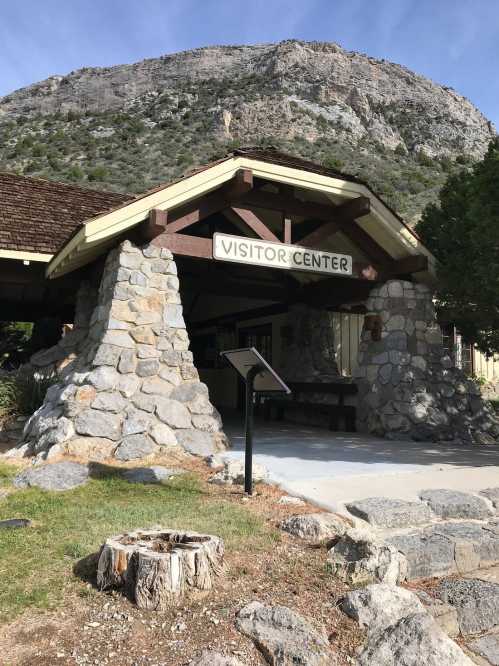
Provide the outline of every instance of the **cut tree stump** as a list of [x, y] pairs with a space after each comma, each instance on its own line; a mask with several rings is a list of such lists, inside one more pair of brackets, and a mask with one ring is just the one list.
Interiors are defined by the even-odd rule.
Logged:
[[100, 590], [122, 587], [139, 608], [151, 610], [162, 610], [175, 603], [183, 594], [187, 588], [202, 590], [208, 590], [213, 587], [214, 579], [223, 572], [224, 544], [219, 537], [204, 534], [164, 529], [138, 530], [109, 538], [102, 547], [97, 568], [97, 584]]

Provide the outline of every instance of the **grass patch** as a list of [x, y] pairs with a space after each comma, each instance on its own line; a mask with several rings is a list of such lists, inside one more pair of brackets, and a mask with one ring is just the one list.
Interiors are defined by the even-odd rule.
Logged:
[[[260, 550], [272, 547], [279, 535], [247, 509], [221, 496], [211, 495], [193, 475], [180, 476], [162, 485], [131, 484], [112, 475], [90, 481], [87, 485], [65, 493], [50, 493], [35, 489], [20, 490], [7, 496], [0, 504], [0, 519], [15, 517], [30, 518], [34, 526], [25, 530], [0, 530], [0, 621], [5, 622], [29, 607], [49, 608], [59, 601], [66, 586], [72, 585], [83, 593], [84, 585], [72, 572], [77, 561], [96, 552], [105, 538], [126, 530], [157, 525], [174, 528], [185, 528], [218, 535], [224, 539], [228, 552], [232, 549]], [[0, 483], [12, 475], [12, 467], [0, 464]]]

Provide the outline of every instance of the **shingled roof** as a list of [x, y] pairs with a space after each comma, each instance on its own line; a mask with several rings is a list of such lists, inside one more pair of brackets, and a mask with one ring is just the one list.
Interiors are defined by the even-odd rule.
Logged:
[[0, 255], [2, 250], [53, 255], [86, 220], [133, 199], [132, 195], [98, 191], [63, 183], [22, 176], [10, 173], [0, 173]]

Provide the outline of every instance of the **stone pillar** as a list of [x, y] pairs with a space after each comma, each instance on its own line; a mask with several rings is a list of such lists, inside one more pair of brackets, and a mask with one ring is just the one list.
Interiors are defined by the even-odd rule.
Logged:
[[284, 362], [281, 370], [283, 377], [290, 381], [301, 382], [326, 382], [337, 379], [339, 373], [335, 357], [334, 334], [332, 322], [332, 313], [300, 304], [291, 307], [288, 318], [288, 335], [283, 341], [283, 354]]
[[[220, 417], [210, 401], [207, 387], [200, 382], [193, 360], [182, 312], [176, 266], [171, 252], [151, 245], [139, 248], [126, 241], [108, 254], [96, 305], [90, 296], [78, 305], [74, 336], [77, 352], [69, 356], [59, 373], [60, 381], [48, 390], [43, 406], [26, 422], [22, 454], [46, 456], [66, 452], [96, 459], [112, 456], [123, 461], [147, 457], [161, 452], [166, 448], [180, 446], [193, 454], [208, 455], [226, 446]], [[56, 361], [63, 341], [45, 356]]]
[[493, 443], [499, 436], [499, 426], [490, 409], [481, 397], [479, 388], [458, 369], [454, 367], [451, 358], [443, 353], [440, 328], [437, 323], [430, 290], [424, 285], [397, 280], [393, 280], [373, 289], [366, 304], [368, 314], [365, 319], [359, 351], [359, 361], [355, 379], [359, 386], [358, 405], [358, 430], [393, 439], [472, 441], [482, 443]]

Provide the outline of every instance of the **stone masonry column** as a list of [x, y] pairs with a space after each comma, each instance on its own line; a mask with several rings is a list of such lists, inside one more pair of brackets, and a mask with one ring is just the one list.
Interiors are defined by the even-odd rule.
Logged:
[[479, 443], [493, 443], [499, 436], [499, 426], [490, 409], [481, 397], [479, 388], [458, 369], [454, 367], [451, 358], [444, 354], [441, 337], [429, 288], [424, 285], [398, 280], [392, 280], [373, 289], [366, 304], [368, 314], [365, 319], [359, 350], [359, 361], [355, 379], [359, 387], [358, 404], [358, 430], [393, 439], [473, 441]]
[[289, 335], [283, 349], [284, 364], [281, 370], [283, 377], [290, 381], [301, 382], [326, 382], [336, 379], [339, 375], [335, 356], [334, 333], [332, 322], [332, 313], [302, 304], [291, 306], [288, 318], [288, 325]]
[[[207, 388], [200, 380], [194, 364], [182, 311], [176, 265], [170, 251], [150, 245], [139, 248], [126, 241], [108, 254], [96, 304], [91, 299], [77, 306], [77, 352], [70, 355], [59, 370], [60, 381], [49, 389], [43, 405], [27, 422], [19, 452], [24, 455], [37, 455], [41, 460], [56, 453], [68, 453], [96, 459], [111, 457], [124, 461], [144, 458], [178, 446], [193, 454], [208, 455], [227, 446], [220, 417], [210, 401]], [[63, 350], [60, 344], [44, 353], [37, 361], [57, 361]]]

